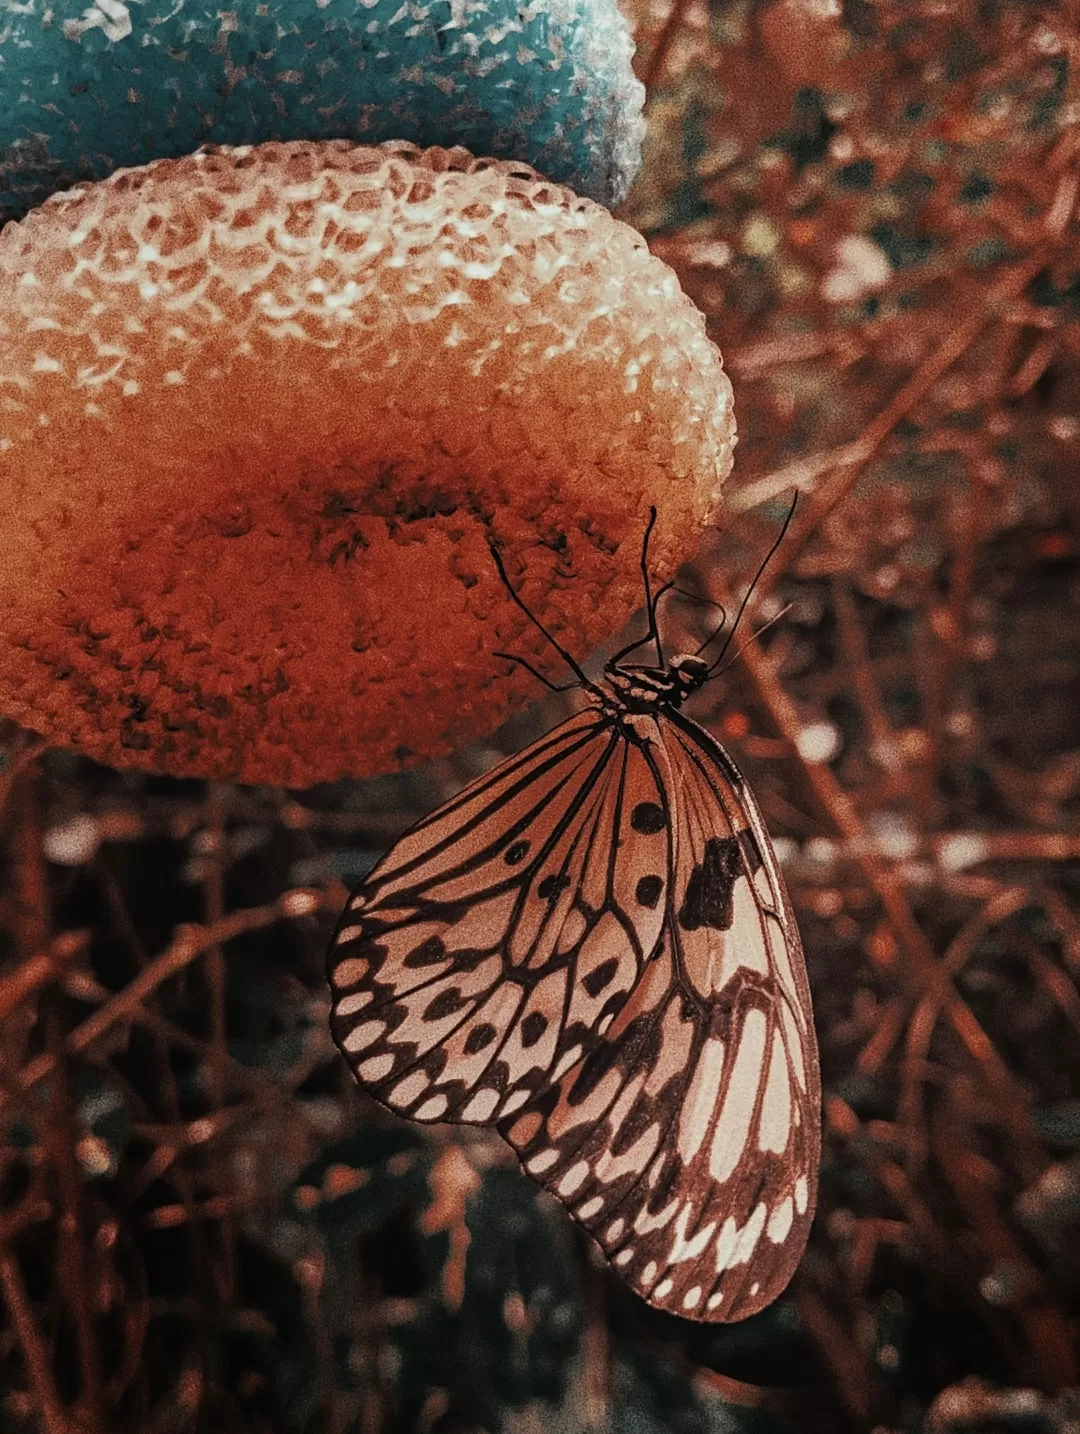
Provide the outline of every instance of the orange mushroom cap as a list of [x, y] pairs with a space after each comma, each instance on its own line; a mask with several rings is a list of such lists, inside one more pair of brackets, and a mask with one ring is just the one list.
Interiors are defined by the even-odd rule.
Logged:
[[668, 574], [715, 511], [735, 440], [729, 385], [702, 318], [637, 233], [594, 204], [514, 163], [477, 160], [463, 150], [298, 142], [215, 150], [156, 163], [56, 196], [0, 236], [0, 712], [103, 761], [163, 772], [295, 785], [403, 766], [487, 734], [536, 691], [493, 652], [507, 646], [558, 672], [558, 661], [501, 589], [487, 547], [495, 541], [524, 600], [580, 656], [617, 629], [640, 602], [639, 547], [649, 504], [661, 511], [652, 549], [658, 575]]

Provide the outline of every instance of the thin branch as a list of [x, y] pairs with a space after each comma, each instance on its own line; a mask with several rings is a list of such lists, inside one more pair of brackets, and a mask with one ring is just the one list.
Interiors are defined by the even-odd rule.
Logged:
[[[827, 517], [847, 497], [858, 477], [888, 436], [975, 341], [988, 323], [1000, 318], [1007, 305], [1016, 299], [1051, 259], [1061, 243], [1076, 202], [1078, 175], [1070, 170], [1060, 176], [1053, 200], [1044, 217], [1045, 240], [1021, 261], [1005, 270], [989, 288], [972, 285], [968, 303], [956, 306], [967, 315], [951, 327], [910, 378], [864, 428], [858, 439], [849, 445], [799, 461], [761, 478], [748, 480], [730, 495], [727, 502], [734, 511], [747, 511], [795, 487], [813, 491], [806, 513], [786, 540], [783, 561], [777, 564], [770, 579], [762, 581], [761, 596], [768, 594]], [[833, 477], [819, 487], [816, 480], [831, 470]]]
[[[146, 998], [163, 983], [178, 974], [213, 946], [224, 943], [243, 933], [266, 928], [280, 920], [310, 915], [320, 907], [318, 892], [295, 890], [283, 894], [276, 902], [227, 915], [212, 928], [192, 924], [185, 926], [171, 944], [127, 986], [67, 1036], [63, 1049], [68, 1055], [82, 1052], [118, 1022], [135, 1017]], [[47, 1053], [30, 1062], [20, 1073], [17, 1087], [22, 1091], [29, 1090], [50, 1074], [56, 1065], [56, 1056]], [[0, 1110], [5, 1101], [0, 1097]]]
[[898, 965], [913, 1000], [931, 992], [942, 1001], [945, 1014], [1000, 1103], [1001, 1115], [1016, 1142], [1022, 1167], [1033, 1176], [1041, 1166], [1026, 1103], [1008, 1069], [968, 1006], [947, 980], [929, 940], [915, 920], [889, 863], [871, 854], [863, 826], [850, 799], [826, 764], [799, 757], [795, 739], [802, 725], [794, 705], [779, 682], [768, 656], [751, 647], [744, 656], [745, 665], [776, 726], [792, 744], [805, 776], [832, 823], [859, 854], [855, 858], [887, 914], [907, 957]]
[[24, 1280], [13, 1249], [0, 1241], [0, 1289], [11, 1318], [35, 1399], [37, 1410], [43, 1421], [45, 1434], [73, 1434], [63, 1414], [63, 1407], [53, 1376], [45, 1344], [36, 1323]]
[[54, 938], [47, 949], [21, 961], [12, 971], [0, 979], [0, 1019], [5, 1018], [49, 982], [62, 977], [74, 959], [86, 952], [91, 934], [85, 930], [63, 932]]

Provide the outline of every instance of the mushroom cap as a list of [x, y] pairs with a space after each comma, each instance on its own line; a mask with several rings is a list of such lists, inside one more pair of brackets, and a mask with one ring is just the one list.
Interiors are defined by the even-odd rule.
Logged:
[[225, 8], [199, 0], [147, 0], [86, 6], [85, 0], [56, 0], [50, 4], [5, 6], [0, 43], [0, 84], [14, 103], [0, 104], [0, 226], [72, 183], [103, 178], [118, 168], [190, 153], [204, 143], [239, 145], [269, 140], [344, 138], [369, 144], [401, 138], [420, 144], [464, 145], [474, 152], [529, 162], [553, 179], [610, 205], [623, 199], [640, 161], [644, 88], [632, 72], [633, 41], [615, 0], [453, 0], [453, 4], [404, 4], [396, 0], [237, 0]]
[[734, 443], [730, 387], [700, 315], [637, 233], [594, 204], [514, 163], [477, 160], [462, 150], [297, 142], [209, 151], [136, 169], [58, 196], [0, 234], [0, 548], [0, 712], [103, 761], [163, 772], [297, 786], [403, 766], [483, 736], [536, 694], [536, 683], [493, 655], [508, 647], [565, 676], [565, 669], [500, 587], [487, 544], [497, 543], [521, 596], [579, 657], [617, 630], [640, 603], [639, 549], [650, 503], [660, 510], [651, 553], [658, 576], [669, 574], [715, 512]]

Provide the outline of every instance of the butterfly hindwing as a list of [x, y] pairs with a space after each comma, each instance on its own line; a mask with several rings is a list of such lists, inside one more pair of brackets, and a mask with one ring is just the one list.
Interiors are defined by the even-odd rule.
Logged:
[[667, 821], [655, 775], [641, 752], [593, 709], [570, 719], [520, 755], [488, 773], [407, 833], [353, 894], [332, 943], [328, 971], [333, 995], [332, 1030], [361, 1082], [391, 1108], [421, 1120], [490, 1121], [512, 1113], [594, 1047], [627, 999], [660, 937], [665, 911], [664, 889], [670, 864]]
[[691, 1318], [741, 1319], [772, 1301], [787, 1284], [803, 1249], [814, 1207], [820, 1119], [816, 1053], [801, 948], [779, 872], [757, 806], [731, 760], [695, 723], [661, 718], [650, 746], [672, 828], [672, 876], [661, 947], [607, 1038], [500, 1130], [518, 1151], [526, 1170], [553, 1191], [593, 1235], [626, 1281], [649, 1302]]
[[[676, 711], [662, 719], [665, 742], [681, 788], [674, 842], [684, 898], [673, 908], [671, 927], [682, 981], [703, 998], [712, 1015], [686, 1099], [678, 1148], [689, 1167], [688, 1185], [701, 1197], [700, 1215], [686, 1225], [690, 1242], [716, 1220], [704, 1271], [715, 1283], [702, 1282], [701, 1314], [738, 1320], [769, 1304], [786, 1287], [802, 1254], [814, 1212], [820, 1148], [820, 1091], [817, 1049], [801, 942], [779, 867], [755, 799], [731, 758], [704, 730]], [[668, 1298], [692, 1301], [685, 1314], [698, 1307], [685, 1277]], [[712, 1107], [705, 1097], [715, 1068], [719, 1073]]]

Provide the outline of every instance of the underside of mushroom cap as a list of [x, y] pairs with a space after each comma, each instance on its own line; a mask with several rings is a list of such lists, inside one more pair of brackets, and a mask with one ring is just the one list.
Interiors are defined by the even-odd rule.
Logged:
[[660, 510], [653, 551], [659, 575], [670, 572], [714, 514], [734, 443], [729, 384], [700, 316], [638, 234], [595, 205], [513, 163], [476, 160], [466, 152], [299, 142], [210, 151], [129, 171], [54, 198], [0, 235], [0, 482], [8, 515], [0, 530], [0, 712], [107, 762], [160, 771], [294, 785], [390, 769], [484, 736], [535, 693], [535, 684], [492, 654], [507, 646], [558, 672], [551, 654], [499, 586], [487, 545], [496, 542], [523, 597], [579, 656], [617, 629], [640, 602], [639, 546], [650, 503]]

